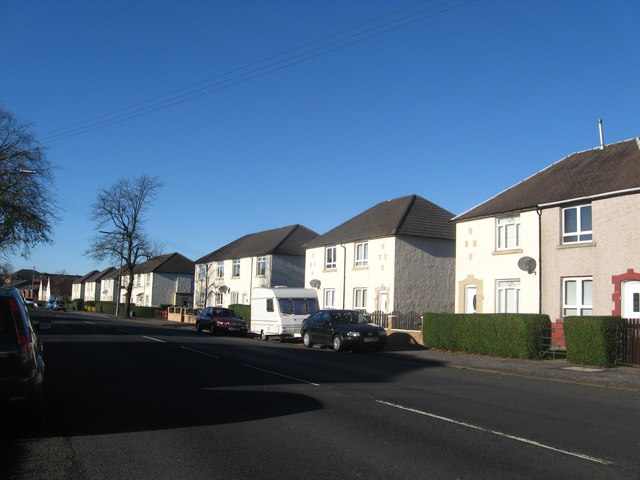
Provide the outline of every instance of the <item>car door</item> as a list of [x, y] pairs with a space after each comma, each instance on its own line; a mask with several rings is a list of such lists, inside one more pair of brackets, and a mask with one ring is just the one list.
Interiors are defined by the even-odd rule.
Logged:
[[324, 311], [317, 323], [317, 343], [319, 343], [327, 345], [331, 345], [332, 341], [332, 333], [333, 329], [331, 321], [331, 316], [330, 312]]

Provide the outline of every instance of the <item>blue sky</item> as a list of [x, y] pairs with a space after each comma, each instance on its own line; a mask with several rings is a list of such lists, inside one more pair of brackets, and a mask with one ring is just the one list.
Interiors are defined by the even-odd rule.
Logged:
[[[54, 226], [54, 244], [37, 246], [29, 258], [9, 257], [15, 269], [34, 267], [41, 272], [81, 274], [108, 266], [95, 264], [83, 254], [96, 227], [87, 216], [99, 188], [112, 186], [119, 178], [151, 174], [165, 183], [147, 217], [147, 232], [170, 252], [178, 251], [194, 260], [246, 234], [298, 223], [321, 234], [381, 201], [417, 193], [457, 215], [570, 154], [599, 145], [597, 119], [603, 118], [607, 144], [640, 135], [640, 65], [638, 61], [640, 2], [633, 0], [518, 1], [514, 0], [437, 1], [359, 0], [241, 0], [227, 1], [179, 0], [30, 1], [8, 0], [0, 3], [0, 105], [33, 125], [55, 167], [54, 191], [62, 220]], [[78, 133], [72, 125], [155, 98], [148, 106], [173, 97], [181, 102], [134, 118]]]

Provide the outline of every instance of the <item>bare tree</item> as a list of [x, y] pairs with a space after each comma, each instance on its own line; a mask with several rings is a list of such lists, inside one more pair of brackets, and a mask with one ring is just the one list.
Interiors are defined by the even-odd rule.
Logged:
[[6, 258], [9, 253], [20, 253], [27, 258], [32, 247], [40, 243], [51, 243], [51, 226], [57, 219], [51, 191], [52, 180], [50, 166], [43, 149], [29, 130], [29, 126], [19, 124], [13, 114], [0, 108], [0, 257]]
[[[128, 275], [129, 280], [126, 286], [125, 312], [129, 312], [133, 282], [133, 273], [136, 265], [160, 253], [159, 246], [150, 240], [144, 231], [144, 215], [155, 199], [158, 190], [162, 185], [157, 178], [143, 175], [132, 179], [121, 179], [110, 188], [102, 189], [98, 194], [96, 202], [92, 206], [91, 218], [97, 222], [98, 229], [107, 228], [108, 232], [102, 231], [91, 239], [90, 248], [84, 253], [97, 261], [111, 260], [122, 266], [121, 275]], [[115, 301], [119, 301], [121, 295], [117, 294]]]
[[11, 283], [11, 279], [13, 270], [13, 266], [9, 261], [0, 262], [0, 285]]

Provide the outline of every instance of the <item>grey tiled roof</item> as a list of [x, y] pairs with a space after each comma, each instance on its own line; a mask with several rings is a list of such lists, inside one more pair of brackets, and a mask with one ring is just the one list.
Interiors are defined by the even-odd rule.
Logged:
[[317, 233], [301, 225], [298, 224], [246, 235], [195, 261], [196, 265], [210, 262], [266, 255], [290, 255], [305, 256], [304, 244], [316, 237]]
[[154, 257], [147, 261], [137, 265], [134, 269], [134, 274], [155, 272], [156, 273], [184, 274], [193, 275], [195, 270], [195, 263], [186, 257], [176, 252], [173, 253], [161, 255]]
[[412, 236], [449, 239], [455, 239], [455, 228], [451, 220], [454, 215], [450, 212], [427, 200], [417, 195], [411, 195], [380, 203], [329, 231], [306, 244], [307, 248], [391, 236]]
[[637, 138], [609, 145], [602, 149], [598, 148], [573, 154], [565, 158], [490, 199], [456, 217], [456, 221], [496, 215], [503, 213], [529, 210], [547, 204], [640, 188], [640, 145]]
[[74, 283], [72, 284], [78, 284], [83, 283], [87, 281], [91, 281], [90, 278], [99, 273], [101, 273], [97, 270], [92, 270], [92, 271], [81, 277], [72, 282]]

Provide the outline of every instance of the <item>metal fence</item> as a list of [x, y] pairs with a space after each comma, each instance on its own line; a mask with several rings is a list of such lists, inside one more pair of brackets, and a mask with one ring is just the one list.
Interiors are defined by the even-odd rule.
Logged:
[[422, 316], [416, 312], [395, 312], [387, 313], [379, 311], [365, 314], [370, 320], [370, 321], [386, 329], [417, 331], [421, 331], [422, 327]]
[[640, 366], [640, 319], [625, 319], [626, 325], [621, 331], [620, 336], [620, 363], [631, 365]]

